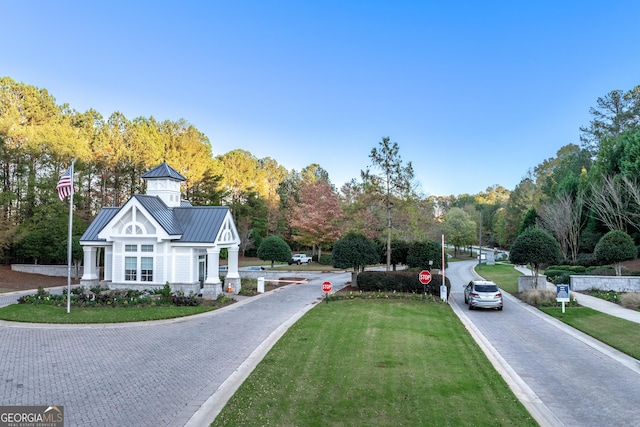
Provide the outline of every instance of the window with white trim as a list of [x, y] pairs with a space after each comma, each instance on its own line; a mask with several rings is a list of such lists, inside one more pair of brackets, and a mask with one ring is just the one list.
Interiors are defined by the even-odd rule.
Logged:
[[125, 257], [125, 281], [136, 281], [137, 279], [137, 257]]
[[152, 256], [141, 256], [142, 253], [154, 253], [154, 245], [150, 244], [143, 244], [139, 245], [127, 244], [125, 247], [125, 252], [129, 255], [125, 257], [124, 281], [136, 281], [149, 282], [153, 281], [154, 259]]
[[148, 282], [153, 281], [153, 257], [141, 257], [141, 281], [146, 281]]

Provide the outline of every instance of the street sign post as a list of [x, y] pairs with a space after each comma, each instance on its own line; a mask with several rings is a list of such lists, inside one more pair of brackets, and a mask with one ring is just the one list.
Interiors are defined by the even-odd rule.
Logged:
[[419, 274], [419, 280], [423, 285], [423, 300], [427, 299], [426, 298], [426, 285], [430, 283], [431, 279], [431, 275], [430, 271], [426, 270], [422, 270]]
[[424, 285], [429, 284], [431, 280], [431, 275], [430, 271], [426, 270], [422, 270], [419, 274], [419, 281]]
[[332, 285], [330, 281], [326, 281], [322, 283], [322, 291], [325, 292], [327, 305], [329, 302], [328, 296], [332, 289]]

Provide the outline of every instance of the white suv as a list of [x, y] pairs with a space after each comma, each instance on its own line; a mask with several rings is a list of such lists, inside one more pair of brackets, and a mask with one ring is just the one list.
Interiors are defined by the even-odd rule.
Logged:
[[469, 304], [469, 310], [472, 310], [476, 308], [494, 308], [499, 310], [503, 310], [503, 301], [502, 294], [496, 283], [491, 281], [475, 280], [472, 281], [465, 287], [464, 294], [465, 303]]

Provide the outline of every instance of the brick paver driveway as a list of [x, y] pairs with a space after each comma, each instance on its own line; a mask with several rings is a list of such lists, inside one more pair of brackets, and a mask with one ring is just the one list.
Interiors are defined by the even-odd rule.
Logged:
[[450, 303], [457, 306], [460, 310], [484, 336], [499, 355], [530, 389], [552, 415], [543, 424], [587, 427], [592, 426], [638, 426], [640, 399], [640, 364], [637, 360], [624, 355], [547, 316], [509, 296], [505, 300], [503, 311], [484, 310], [480, 311], [469, 311], [464, 303], [463, 285], [473, 278], [470, 269], [470, 262], [450, 263], [448, 275], [452, 282], [452, 293]]
[[350, 274], [318, 274], [308, 284], [292, 285], [275, 290], [248, 302], [241, 302], [217, 311], [176, 321], [142, 324], [86, 326], [58, 326], [32, 327], [15, 324], [0, 326], [0, 405], [64, 405], [66, 426], [184, 426], [189, 419], [212, 394], [273, 331], [301, 310], [321, 300], [323, 295], [320, 284], [325, 280], [332, 280], [335, 289], [344, 286]]

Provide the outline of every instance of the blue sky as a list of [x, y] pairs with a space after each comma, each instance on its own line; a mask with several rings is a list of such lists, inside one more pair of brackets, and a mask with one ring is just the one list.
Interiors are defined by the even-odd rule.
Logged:
[[259, 158], [272, 157], [288, 169], [299, 170], [312, 163], [321, 164], [337, 187], [356, 177], [370, 164], [369, 152], [386, 136], [398, 143], [403, 161], [412, 161], [421, 190], [428, 195], [475, 194], [497, 184], [512, 190], [529, 171], [566, 144], [579, 142], [579, 127], [589, 124], [589, 110], [600, 97], [615, 89], [628, 90], [640, 83], [640, 33], [637, 29], [640, 1], [351, 1], [347, 0], [249, 1], [65, 1], [1, 0], [4, 39], [0, 51], [0, 74], [50, 91], [59, 104], [66, 103], [80, 112], [93, 108], [106, 117], [118, 110], [130, 119], [141, 116], [165, 120], [187, 119], [210, 139], [215, 156], [240, 147]]

